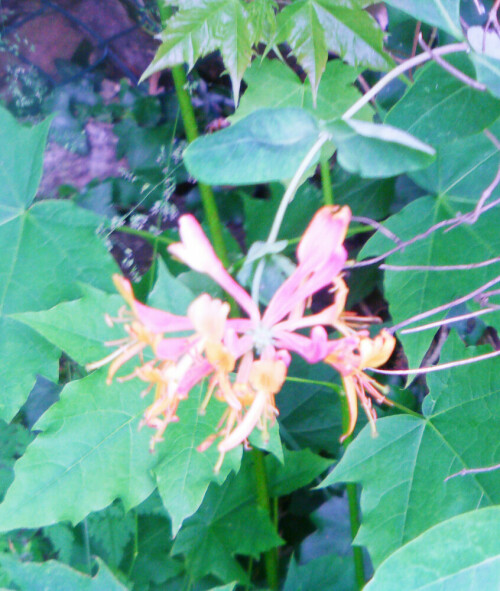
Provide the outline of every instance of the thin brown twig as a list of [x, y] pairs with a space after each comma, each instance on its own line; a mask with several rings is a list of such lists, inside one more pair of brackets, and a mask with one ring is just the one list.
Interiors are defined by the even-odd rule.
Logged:
[[369, 370], [377, 374], [390, 375], [423, 375], [456, 367], [463, 366], [500, 356], [500, 350], [499, 350], [477, 356], [440, 364], [427, 367], [422, 367], [417, 369], [399, 370], [382, 370], [374, 368], [366, 368]]
[[483, 84], [471, 78], [453, 66], [445, 60], [426, 44], [421, 34], [418, 41], [423, 50], [431, 55], [433, 60], [449, 73], [463, 83], [479, 91], [484, 91], [488, 88]]
[[455, 474], [450, 475], [444, 479], [444, 482], [448, 481], [448, 480], [457, 476], [463, 476], [471, 474], [483, 473], [492, 471], [500, 469], [500, 464], [498, 464], [488, 467], [476, 468], [472, 468], [468, 469], [464, 468], [458, 472], [454, 473]]
[[436, 328], [446, 325], [476, 317], [496, 311], [500, 310], [500, 306], [493, 306], [486, 309], [483, 309], [465, 314], [447, 318], [415, 327], [401, 330], [399, 334], [410, 334], [424, 331], [429, 329]]
[[451, 265], [398, 265], [384, 264], [380, 265], [380, 269], [394, 271], [426, 271], [433, 272], [467, 270], [485, 267], [496, 263], [500, 262], [500, 257], [497, 257], [476, 263]]
[[[413, 237], [413, 238], [406, 241], [401, 241], [400, 244], [380, 255], [361, 261], [353, 263], [347, 266], [348, 269], [367, 266], [378, 263], [393, 254], [427, 237], [439, 229], [451, 226], [450, 230], [459, 226], [464, 218], [469, 214], [458, 214], [456, 217], [441, 221], [430, 227], [424, 232]], [[500, 204], [500, 197], [486, 206], [483, 206], [478, 212], [476, 220], [485, 212]], [[474, 213], [478, 208], [477, 207], [470, 213]]]
[[498, 276], [483, 285], [469, 293], [446, 304], [441, 305], [422, 313], [418, 314], [395, 325], [390, 328], [389, 332], [394, 333], [398, 330], [406, 326], [429, 317], [470, 300], [484, 293], [487, 289], [500, 282], [500, 276]]
[[484, 210], [483, 208], [484, 204], [489, 198], [495, 189], [500, 183], [500, 164], [493, 180], [483, 192], [476, 206], [473, 211], [467, 214], [461, 215], [457, 220], [456, 224], [444, 231], [447, 232], [460, 225], [463, 223], [471, 224], [475, 223], [480, 216]]
[[368, 225], [379, 231], [388, 238], [400, 246], [402, 244], [402, 240], [391, 231], [380, 223], [373, 219], [363, 216], [352, 216], [351, 220], [365, 225]]

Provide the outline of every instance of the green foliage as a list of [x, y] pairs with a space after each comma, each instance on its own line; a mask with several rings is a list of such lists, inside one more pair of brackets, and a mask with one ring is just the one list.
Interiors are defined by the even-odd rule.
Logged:
[[[94, 232], [99, 222], [97, 217], [66, 202], [50, 202], [32, 203], [42, 173], [42, 154], [49, 124], [45, 123], [31, 129], [21, 127], [5, 110], [0, 109], [0, 120], [3, 137], [0, 150], [0, 187], [0, 245], [3, 255], [0, 264], [0, 274], [3, 278], [0, 302], [0, 348], [4, 364], [1, 381], [5, 393], [0, 404], [0, 417], [10, 421], [25, 401], [35, 382], [36, 375], [41, 374], [53, 381], [57, 381], [59, 352], [33, 331], [9, 316], [15, 313], [45, 309], [77, 295], [76, 281], [86, 281], [102, 289], [110, 288], [109, 274], [116, 268]], [[20, 137], [11, 149], [8, 137]], [[54, 268], [65, 281], [55, 281]], [[81, 242], [86, 244], [85, 253], [78, 247]]]
[[[498, 560], [500, 549], [498, 537], [494, 532], [500, 521], [500, 508], [496, 506], [466, 513], [450, 519], [434, 527], [403, 547], [383, 563], [370, 584], [366, 586], [367, 591], [391, 591], [403, 588], [409, 591], [420, 589], [439, 590], [449, 586], [458, 589], [470, 589], [480, 584], [485, 589], [494, 589], [499, 579], [500, 571]], [[439, 554], [434, 550], [440, 548]]]
[[[500, 400], [496, 360], [491, 360], [479, 365], [464, 366], [429, 376], [429, 394], [423, 406], [423, 416], [400, 415], [379, 420], [377, 424], [378, 437], [373, 437], [367, 427], [350, 446], [341, 461], [321, 485], [325, 486], [338, 482], [358, 482], [362, 483], [361, 506], [363, 521], [355, 542], [367, 546], [376, 568], [399, 548], [444, 520], [464, 512], [500, 502], [500, 471], [447, 479], [451, 475], [465, 468], [494, 465], [500, 461], [497, 439]], [[442, 361], [472, 356], [480, 352], [470, 348], [466, 350], [455, 335], [446, 345], [442, 355]]]
[[[482, 217], [473, 225], [462, 225], [446, 233], [433, 232], [425, 239], [409, 246], [402, 251], [387, 257], [387, 264], [400, 266], [411, 265], [424, 265], [424, 270], [415, 270], [410, 274], [400, 270], [389, 270], [385, 272], [384, 284], [393, 320], [397, 323], [465, 295], [496, 277], [497, 273], [495, 265], [457, 270], [439, 271], [439, 265], [467, 265], [496, 257], [500, 246], [496, 225], [500, 222], [499, 213], [494, 210], [487, 216]], [[464, 207], [464, 200], [445, 195], [434, 198], [427, 197], [416, 200], [388, 221], [387, 226], [397, 236], [404, 236], [409, 239], [425, 231], [432, 225], [446, 219], [453, 218]], [[418, 367], [436, 332], [430, 330], [408, 334], [402, 334], [401, 338], [411, 367]], [[361, 253], [361, 257], [384, 253], [395, 245], [385, 237], [377, 235], [369, 241]], [[433, 320], [446, 317], [448, 310], [444, 310], [433, 316]], [[405, 298], [397, 297], [403, 290], [409, 295]], [[437, 270], [425, 269], [429, 265], [438, 266]]]
[[[318, 138], [319, 130], [316, 120], [304, 110], [289, 108], [283, 109], [262, 109], [229, 127], [212, 135], [203, 136], [193, 142], [184, 153], [184, 160], [190, 174], [201, 181], [209, 184], [220, 185], [228, 184], [241, 185], [253, 183], [261, 183], [290, 178]], [[234, 167], [234, 158], [240, 163], [238, 167]]]
[[[3, 364], [0, 373], [0, 588], [162, 591], [234, 591], [237, 585], [286, 591], [328, 588], [355, 591], [365, 579], [359, 545], [369, 553], [375, 572], [366, 589], [496, 588], [498, 568], [500, 378], [495, 357], [476, 363], [477, 355], [496, 355], [488, 344], [497, 346], [499, 225], [500, 57], [496, 22], [485, 31], [480, 2], [389, 0], [383, 7], [370, 0], [190, 0], [159, 3], [164, 25], [157, 55], [143, 77], [174, 65], [206, 63], [187, 81], [200, 129], [213, 117], [227, 116], [230, 127], [200, 137], [186, 148], [178, 102], [164, 77], [158, 97], [124, 83], [108, 105], [90, 78], [64, 87], [40, 103], [39, 114], [58, 108], [50, 136], [85, 154], [82, 130], [88, 115], [111, 123], [118, 139], [117, 154], [130, 168], [126, 177], [93, 182], [81, 192], [63, 186], [57, 200], [36, 200], [49, 121], [25, 128], [0, 107], [0, 350]], [[227, 248], [228, 270], [263, 308], [282, 283], [297, 270], [296, 247], [316, 211], [333, 200], [350, 206], [355, 219], [346, 236], [349, 261], [339, 273], [350, 288], [345, 321], [354, 305], [373, 338], [380, 330], [372, 321], [375, 315], [394, 330], [399, 342], [388, 366], [396, 373], [405, 367], [451, 363], [405, 386], [397, 375], [384, 380], [383, 392], [397, 404], [379, 411], [375, 437], [360, 416], [348, 448], [339, 441], [347, 422], [339, 374], [327, 363], [311, 364], [293, 355], [283, 388], [258, 384], [249, 354], [242, 365], [236, 349], [251, 340], [255, 359], [272, 353], [278, 332], [307, 310], [297, 340], [315, 337], [310, 353], [325, 361], [325, 333], [306, 316], [332, 304], [332, 284], [301, 303], [280, 326], [270, 329], [254, 319], [239, 331], [235, 301], [221, 342], [214, 337], [219, 321], [216, 311], [200, 319], [192, 302], [203, 293], [228, 301], [216, 280], [222, 273], [205, 244], [189, 253], [194, 271], [172, 258], [165, 247], [177, 238], [177, 212], [192, 212]], [[185, 332], [164, 332], [173, 348], [154, 366], [160, 385], [133, 370], [158, 354], [157, 315], [141, 325], [135, 304], [115, 294], [110, 276], [118, 270], [104, 245], [124, 252], [119, 264], [141, 254], [135, 296], [150, 306], [184, 317]], [[363, 347], [349, 352], [339, 339], [338, 359], [345, 376], [368, 381], [369, 365], [381, 362]], [[461, 42], [439, 50], [440, 56], [468, 77], [445, 70], [435, 56], [423, 55], [418, 69], [410, 72], [404, 57], [413, 55], [417, 25], [428, 45], [440, 49], [450, 36]], [[104, 367], [88, 375], [85, 366], [109, 355], [121, 345], [123, 365], [109, 386]], [[205, 77], [218, 50], [234, 91], [235, 113], [226, 89]], [[218, 214], [192, 179], [224, 187], [214, 190], [224, 229], [218, 237], [212, 223]], [[403, 329], [421, 314], [437, 324], [424, 332], [406, 333]], [[479, 310], [488, 302], [492, 309], [483, 317], [459, 319], [442, 331], [438, 322]], [[236, 427], [242, 442], [220, 456], [220, 440]], [[268, 427], [265, 431], [254, 390], [267, 394]], [[306, 255], [320, 254], [328, 238], [318, 233]], [[457, 306], [454, 302], [487, 284], [490, 290]], [[382, 258], [367, 270], [350, 266], [374, 255]], [[162, 410], [172, 397], [180, 400], [173, 419]], [[331, 318], [323, 320], [329, 342], [338, 338]], [[197, 385], [180, 394], [178, 384], [187, 374]], [[201, 360], [211, 366], [207, 378], [197, 383]], [[394, 66], [393, 57], [404, 62], [387, 78], [377, 72]], [[361, 501], [360, 527], [354, 540], [357, 495]], [[162, 435], [151, 454], [152, 424]], [[361, 95], [381, 80], [371, 101]], [[144, 351], [132, 345], [137, 338], [149, 341]], [[199, 411], [209, 390], [213, 394], [206, 409]], [[299, 290], [315, 275], [299, 278]], [[180, 237], [191, 245], [185, 225]]]
[[70, 588], [74, 591], [125, 591], [126, 587], [120, 583], [102, 561], [97, 560], [99, 570], [95, 577], [90, 577], [72, 569], [65, 565], [54, 561], [48, 561], [42, 564], [30, 562], [21, 562], [7, 555], [0, 555], [0, 567], [6, 572], [21, 591], [44, 591], [49, 588], [53, 591], [65, 591]]
[[335, 52], [351, 65], [385, 70], [391, 61], [383, 51], [382, 43], [383, 33], [372, 18], [360, 8], [357, 1], [327, 0], [298, 0], [285, 7], [279, 14], [277, 24], [277, 42], [288, 42], [298, 62], [308, 75], [311, 85], [313, 97], [316, 97], [319, 84], [327, 63], [329, 50]]

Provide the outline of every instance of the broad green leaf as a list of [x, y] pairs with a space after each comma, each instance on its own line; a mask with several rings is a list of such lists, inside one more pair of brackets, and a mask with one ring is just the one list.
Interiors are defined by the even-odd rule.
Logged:
[[[439, 270], [386, 270], [384, 279], [385, 295], [389, 303], [389, 309], [394, 325], [415, 315], [452, 301], [471, 292], [498, 275], [498, 263], [480, 268], [445, 271]], [[385, 259], [387, 264], [401, 266], [414, 265], [433, 266], [467, 264], [476, 263], [497, 257], [500, 247], [500, 236], [497, 229], [500, 222], [500, 211], [495, 208], [479, 218], [474, 225], [464, 224], [448, 232], [437, 231]], [[443, 220], [452, 218], [460, 211], [464, 212], [464, 201], [446, 195], [435, 198], [425, 197], [411, 203], [387, 222], [386, 227], [403, 240], [408, 240]], [[411, 368], [418, 367], [437, 329], [403, 335], [399, 335]], [[394, 243], [377, 233], [366, 245], [359, 255], [361, 259], [386, 252], [394, 247]], [[433, 316], [428, 321], [438, 320], [446, 316], [447, 310]], [[492, 313], [491, 320], [498, 315]]]
[[81, 573], [62, 563], [52, 560], [43, 563], [23, 562], [17, 560], [11, 556], [4, 554], [0, 554], [0, 567], [6, 572], [21, 591], [59, 591], [107, 591], [126, 591], [126, 587], [116, 579], [106, 565], [100, 559], [96, 559], [99, 569], [98, 573], [93, 577]]
[[[451, 142], [479, 132], [490, 126], [500, 116], [500, 101], [494, 98], [490, 94], [473, 89], [442, 69], [438, 64], [433, 62], [418, 70], [414, 83], [404, 96], [389, 113], [385, 120], [386, 123], [403, 129], [421, 140], [435, 145]], [[473, 66], [465, 55], [448, 56], [448, 61], [468, 76], [474, 77]]]
[[284, 586], [283, 591], [308, 591], [324, 589], [329, 589], [337, 591], [350, 591], [355, 588], [352, 556], [343, 557], [333, 554], [327, 554], [301, 565], [296, 560], [294, 556], [292, 557]]
[[20, 125], [12, 115], [5, 109], [0, 106], [0, 227], [23, 212], [31, 203], [34, 198], [42, 175], [43, 155], [45, 145], [50, 124], [50, 119], [32, 128]]
[[391, 62], [390, 58], [383, 52], [383, 33], [368, 13], [360, 9], [359, 3], [347, 0], [298, 0], [285, 7], [278, 15], [277, 43], [287, 42], [299, 63], [306, 72], [311, 84], [313, 96], [316, 97], [318, 87], [328, 59], [328, 51], [333, 51], [351, 65], [374, 69], [386, 69]]
[[[281, 184], [275, 183], [270, 185], [270, 196], [265, 199], [259, 199], [247, 195], [243, 195], [245, 240], [248, 249], [257, 241], [264, 242], [267, 238], [274, 218], [284, 193], [284, 189]], [[310, 184], [305, 183], [298, 190], [293, 200], [289, 205], [278, 235], [279, 240], [288, 240], [295, 239], [301, 236], [317, 210], [321, 207], [323, 198], [322, 193], [319, 189]]]
[[[246, 453], [240, 471], [237, 475], [231, 474], [222, 486], [211, 485], [199, 510], [184, 523], [174, 543], [173, 554], [185, 554], [190, 571], [196, 579], [208, 574], [214, 574], [223, 581], [246, 581], [246, 575], [234, 557], [235, 553], [256, 557], [262, 552], [282, 543], [270, 521], [268, 514], [257, 505], [255, 478], [252, 453]], [[266, 456], [265, 461], [269, 489], [271, 495], [281, 496], [308, 484], [332, 463], [307, 451], [297, 452], [285, 452], [285, 461], [282, 465], [274, 456]]]
[[[35, 383], [36, 375], [40, 374], [52, 381], [57, 381], [59, 352], [32, 330], [7, 316], [18, 312], [37, 311], [49, 308], [60, 302], [78, 297], [79, 293], [78, 281], [86, 282], [105, 290], [112, 290], [111, 276], [116, 270], [116, 266], [95, 233], [100, 219], [66, 201], [45, 201], [35, 204], [25, 211], [20, 211], [0, 225], [0, 248], [3, 254], [0, 264], [0, 351], [3, 362], [0, 380], [4, 394], [0, 403], [0, 416], [9, 421], [17, 412]], [[10, 196], [0, 191], [0, 203], [10, 204]]]
[[3, 499], [5, 493], [14, 478], [13, 467], [15, 460], [23, 454], [27, 446], [31, 441], [33, 436], [23, 425], [15, 423], [10, 425], [6, 424], [4, 421], [0, 421], [0, 500]]
[[179, 5], [179, 10], [168, 21], [166, 27], [161, 36], [162, 43], [153, 60], [140, 79], [143, 80], [155, 72], [185, 63], [190, 70], [198, 59], [216, 50], [220, 51], [231, 80], [236, 105], [238, 102], [240, 83], [245, 70], [251, 62], [254, 30], [245, 6], [240, 0], [206, 0], [172, 1], [168, 0], [168, 4]]
[[136, 518], [132, 512], [125, 513], [123, 507], [119, 504], [114, 504], [99, 512], [90, 514], [87, 518], [87, 525], [89, 537], [92, 545], [92, 552], [102, 557], [111, 568], [116, 569], [118, 568], [124, 557], [126, 546], [133, 537], [136, 531]]
[[164, 436], [164, 440], [158, 447], [158, 452], [163, 456], [154, 471], [162, 501], [171, 519], [173, 534], [176, 535], [184, 520], [196, 512], [202, 501], [211, 482], [222, 484], [231, 471], [238, 471], [241, 462], [242, 446], [237, 447], [226, 455], [219, 473], [213, 472], [219, 456], [216, 442], [204, 452], [198, 452], [197, 447], [212, 435], [225, 409], [223, 404], [215, 400], [209, 405], [205, 414], [201, 414], [199, 410], [206, 393], [206, 388], [198, 387], [191, 391], [188, 399], [181, 403], [177, 413], [179, 421], [168, 426]]
[[288, 446], [294, 448], [309, 447], [316, 452], [327, 452], [332, 455], [336, 454], [340, 448], [339, 439], [342, 434], [342, 430], [339, 395], [336, 391], [323, 385], [333, 382], [336, 378], [332, 369], [325, 364], [321, 366], [312, 366], [300, 359], [294, 357], [289, 373], [290, 377], [296, 376], [300, 379], [317, 380], [319, 384], [295, 382], [288, 379], [275, 399], [280, 411], [279, 419], [282, 439]]
[[363, 179], [354, 175], [349, 174], [338, 166], [333, 170], [332, 179], [333, 192], [336, 200], [343, 204], [348, 205], [355, 216], [363, 216], [377, 220], [384, 219], [389, 213], [391, 205], [395, 198], [395, 179], [391, 178], [375, 179]]
[[435, 150], [430, 146], [401, 130], [391, 126], [350, 119], [346, 121], [336, 121], [328, 124], [328, 128], [337, 147], [337, 158], [339, 163], [343, 168], [364, 178], [383, 178], [426, 167], [435, 159]]
[[490, 91], [495, 97], [500, 98], [500, 46], [498, 34], [494, 31], [485, 31], [483, 27], [477, 26], [468, 28], [467, 35], [470, 44], [474, 50], [471, 54], [471, 58], [475, 66], [478, 80], [486, 85]]
[[48, 310], [42, 310], [38, 312], [27, 312], [11, 316], [35, 330], [51, 343], [69, 355], [73, 360], [82, 365], [99, 360], [110, 354], [111, 350], [105, 346], [105, 342], [125, 337], [123, 326], [119, 324], [111, 327], [105, 323], [105, 314], [116, 318], [119, 308], [124, 305], [124, 299], [119, 295], [112, 295], [83, 284], [80, 287], [82, 297], [73, 301], [63, 302]]
[[315, 119], [304, 110], [291, 108], [265, 109], [257, 111], [226, 129], [199, 138], [190, 144], [184, 153], [184, 161], [189, 172], [199, 181], [213, 185], [231, 184], [235, 185], [254, 184], [291, 178], [310, 149], [318, 138], [319, 132]]
[[[498, 431], [500, 427], [500, 378], [496, 359], [486, 361], [428, 375], [429, 396], [424, 401], [423, 416], [400, 415], [377, 420], [378, 437], [373, 437], [366, 427], [349, 447], [340, 462], [321, 486], [325, 486], [338, 482], [359, 482], [362, 486], [361, 502], [362, 524], [355, 540], [357, 544], [366, 546], [376, 567], [391, 554], [403, 545], [442, 521], [464, 512], [500, 502], [500, 470], [444, 480], [464, 468], [474, 468], [494, 465], [500, 462], [500, 449], [498, 445]], [[469, 357], [485, 352], [485, 348], [466, 348], [453, 333], [443, 349], [441, 361]]]
[[[302, 82], [294, 71], [278, 60], [255, 60], [244, 76], [247, 88], [235, 113], [229, 119], [233, 123], [245, 117], [255, 110], [266, 108], [282, 108], [286, 107], [303, 108], [310, 112], [320, 119], [328, 120], [340, 117], [360, 96], [359, 91], [355, 88], [354, 83], [361, 70], [347, 65], [339, 60], [333, 60], [327, 63], [324, 74], [319, 85], [315, 106], [310, 85]], [[372, 112], [370, 108], [364, 111], [368, 119]], [[271, 87], [273, 92], [268, 92]]]
[[266, 467], [268, 475], [269, 485], [269, 495], [272, 497], [281, 497], [311, 483], [312, 480], [327, 470], [332, 464], [332, 460], [327, 459], [313, 453], [307, 449], [294, 452], [287, 451], [284, 447], [284, 459], [281, 463], [275, 459], [270, 457], [266, 458]]
[[498, 534], [500, 526], [500, 507], [496, 506], [468, 512], [450, 519], [432, 528], [404, 546], [388, 558], [375, 573], [374, 577], [366, 587], [366, 591], [419, 591], [441, 591], [445, 589], [496, 589], [500, 580], [500, 538]]
[[[411, 178], [422, 187], [430, 192], [437, 193], [449, 193], [455, 197], [459, 197], [472, 208], [473, 204], [478, 200], [481, 194], [494, 179], [500, 162], [500, 156], [496, 147], [483, 132], [463, 139], [459, 139], [449, 144], [438, 146], [435, 162], [425, 169], [411, 174]], [[490, 129], [491, 133], [496, 137], [500, 137], [500, 124], [498, 120]], [[498, 186], [492, 195], [498, 195], [499, 191]]]
[[195, 298], [193, 292], [181, 281], [170, 273], [164, 261], [160, 258], [158, 261], [158, 275], [154, 287], [151, 291], [148, 298], [148, 305], [168, 311], [174, 314], [185, 315], [190, 304]]
[[202, 504], [196, 513], [185, 522], [174, 543], [173, 555], [184, 554], [192, 577], [198, 579], [208, 574], [213, 574], [224, 582], [238, 581], [245, 582], [248, 578], [245, 572], [234, 557], [237, 554], [258, 558], [259, 554], [282, 543], [267, 513], [257, 505], [254, 470], [250, 453], [246, 454], [239, 473], [228, 477], [225, 483], [220, 487], [214, 484], [210, 486]]
[[0, 530], [5, 531], [20, 528], [34, 528], [67, 520], [78, 524], [89, 512], [101, 510], [117, 498], [121, 498], [126, 510], [136, 505], [149, 496], [154, 488], [151, 470], [160, 458], [149, 452], [149, 439], [152, 433], [147, 429], [138, 430], [139, 421], [147, 404], [139, 395], [137, 383], [130, 382], [105, 386], [103, 370], [67, 385], [62, 392], [60, 399], [41, 418], [34, 428], [42, 431], [15, 465], [15, 478], [0, 507]]
[[444, 30], [458, 39], [462, 39], [463, 35], [460, 23], [460, 0], [427, 0], [423, 2], [420, 0], [386, 0], [387, 4], [399, 9], [413, 16], [415, 19], [420, 20]]
[[81, 280], [103, 289], [111, 288], [110, 275], [117, 268], [95, 233], [100, 220], [92, 214], [64, 201], [47, 201], [31, 205], [41, 176], [43, 151], [48, 128], [47, 122], [32, 128], [23, 127], [4, 109], [0, 108], [0, 160], [0, 249], [2, 253], [0, 264], [0, 354], [3, 362], [0, 374], [0, 385], [4, 394], [0, 401], [0, 418], [8, 421], [15, 415], [26, 399], [39, 374], [57, 382], [59, 352], [32, 330], [7, 316], [17, 312], [36, 311], [48, 308], [62, 301], [77, 297], [78, 291], [76, 281]]

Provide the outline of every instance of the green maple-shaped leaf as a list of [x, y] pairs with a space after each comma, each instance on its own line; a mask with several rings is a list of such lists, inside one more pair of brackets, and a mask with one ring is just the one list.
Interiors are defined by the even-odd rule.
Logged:
[[496, 506], [469, 512], [452, 518], [435, 526], [404, 546], [385, 561], [376, 572], [374, 577], [366, 587], [366, 591], [398, 591], [402, 589], [406, 591], [440, 591], [444, 589], [496, 589], [500, 580], [500, 538], [497, 533], [500, 526], [500, 507]]
[[249, 13], [240, 0], [174, 0], [168, 0], [166, 4], [179, 6], [179, 10], [168, 21], [166, 27], [161, 36], [162, 43], [153, 61], [144, 73], [142, 80], [155, 72], [184, 63], [191, 69], [199, 58], [216, 50], [220, 51], [231, 80], [236, 105], [238, 102], [240, 83], [245, 70], [251, 62], [254, 33]]
[[59, 400], [36, 423], [35, 428], [42, 431], [15, 465], [15, 478], [0, 507], [0, 530], [5, 531], [24, 527], [33, 528], [66, 520], [77, 523], [92, 511], [99, 511], [119, 497], [127, 510], [141, 502], [151, 493], [155, 485], [151, 470], [158, 460], [158, 455], [149, 453], [149, 439], [152, 434], [145, 429], [139, 431], [138, 425], [147, 404], [138, 394], [138, 385], [134, 383], [105, 385], [105, 371], [101, 370], [81, 380], [72, 382], [65, 387]]
[[[247, 575], [233, 556], [240, 554], [257, 558], [259, 554], [282, 543], [274, 528], [267, 513], [257, 504], [254, 468], [251, 454], [245, 454], [240, 471], [237, 475], [230, 475], [222, 486], [211, 485], [198, 511], [184, 523], [174, 543], [173, 554], [185, 554], [190, 573], [197, 579], [209, 574], [213, 574], [225, 582], [234, 580], [243, 581], [247, 580]], [[305, 485], [328, 468], [331, 462], [304, 450], [300, 452], [286, 452], [284, 465], [271, 456], [266, 457], [266, 469], [271, 497], [286, 494]]]
[[[365, 428], [349, 447], [341, 461], [321, 486], [341, 482], [360, 482], [363, 488], [361, 497], [362, 525], [354, 542], [366, 546], [376, 567], [398, 548], [444, 520], [464, 512], [500, 502], [500, 470], [484, 473], [446, 479], [464, 468], [474, 468], [494, 465], [500, 463], [500, 447], [498, 435], [500, 424], [500, 379], [495, 359], [478, 364], [468, 365], [429, 375], [428, 382], [430, 393], [424, 401], [422, 416], [401, 415], [382, 419], [377, 422], [378, 437], [371, 436], [369, 428]], [[485, 349], [465, 349], [462, 342], [453, 333], [442, 352], [442, 362], [483, 353]]]
[[81, 573], [62, 563], [52, 560], [43, 563], [23, 562], [17, 560], [11, 556], [2, 553], [0, 557], [0, 569], [6, 573], [21, 591], [59, 591], [107, 591], [126, 591], [126, 587], [116, 579], [106, 565], [101, 560], [96, 559], [99, 569], [97, 574], [93, 577]]
[[0, 109], [0, 247], [2, 254], [0, 265], [0, 353], [2, 360], [0, 383], [3, 393], [0, 402], [0, 417], [8, 421], [14, 416], [26, 399], [35, 382], [36, 375], [40, 374], [53, 381], [57, 381], [59, 352], [37, 333], [9, 316], [14, 313], [47, 309], [62, 301], [78, 297], [77, 281], [84, 281], [102, 289], [111, 289], [110, 277], [116, 267], [95, 233], [100, 220], [96, 216], [65, 201], [45, 201], [32, 204], [41, 175], [43, 150], [48, 129], [47, 121], [34, 128], [21, 127], [6, 110]]
[[203, 415], [198, 411], [206, 394], [206, 388], [195, 388], [190, 394], [188, 399], [180, 404], [178, 412], [179, 421], [170, 425], [165, 433], [163, 442], [158, 447], [158, 451], [163, 455], [163, 459], [154, 469], [159, 491], [165, 507], [171, 518], [173, 534], [177, 533], [184, 520], [195, 512], [202, 502], [208, 487], [213, 482], [220, 484], [224, 482], [231, 471], [237, 471], [240, 465], [242, 450], [241, 445], [227, 454], [219, 472], [213, 472], [219, 456], [216, 443], [203, 453], [195, 449], [213, 433], [217, 424], [224, 411], [224, 405], [214, 400]]
[[[386, 270], [384, 280], [385, 292], [393, 322], [395, 324], [466, 295], [498, 275], [498, 263], [479, 268], [456, 270]], [[464, 224], [446, 233], [439, 231], [432, 233], [424, 240], [418, 241], [386, 259], [387, 264], [399, 266], [429, 265], [434, 266], [469, 264], [476, 263], [497, 257], [500, 247], [500, 236], [498, 232], [500, 213], [496, 208], [479, 218], [474, 225]], [[387, 221], [387, 227], [403, 240], [407, 240], [421, 233], [442, 220], [453, 218], [460, 211], [467, 210], [466, 201], [447, 196], [440, 196], [436, 198], [424, 197], [413, 202]], [[408, 358], [410, 367], [418, 367], [437, 329], [407, 334], [398, 334]], [[394, 243], [376, 234], [360, 253], [360, 259], [385, 252], [394, 247]], [[449, 311], [445, 310], [426, 320], [422, 320], [420, 324], [444, 318]], [[500, 318], [495, 312], [488, 317], [488, 322], [498, 325]]]
[[287, 42], [296, 58], [307, 74], [315, 97], [328, 59], [328, 51], [335, 52], [352, 65], [375, 69], [386, 69], [392, 61], [383, 51], [383, 33], [369, 14], [361, 9], [361, 4], [355, 0], [298, 0], [287, 6], [279, 13], [276, 38], [278, 43]]

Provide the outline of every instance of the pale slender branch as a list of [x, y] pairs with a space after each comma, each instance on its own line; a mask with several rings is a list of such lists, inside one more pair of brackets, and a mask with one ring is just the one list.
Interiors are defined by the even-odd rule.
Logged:
[[[393, 80], [405, 72], [431, 59], [433, 55], [427, 51], [404, 62], [389, 72], [362, 97], [357, 101], [343, 114], [342, 119], [346, 120], [350, 118], [369, 102], [386, 86]], [[439, 56], [459, 52], [468, 51], [469, 45], [465, 42], [446, 45], [435, 49], [432, 53]]]
[[398, 265], [384, 264], [380, 265], [380, 269], [394, 271], [426, 271], [433, 272], [467, 270], [481, 268], [500, 262], [500, 256], [477, 263], [450, 265]]
[[481, 294], [494, 285], [500, 282], [500, 276], [493, 279], [469, 293], [446, 304], [441, 305], [422, 313], [416, 315], [393, 326], [389, 330], [392, 334], [404, 327], [448, 309], [470, 300]]
[[468, 469], [464, 468], [458, 472], [455, 473], [445, 478], [444, 481], [445, 482], [457, 476], [463, 476], [471, 474], [483, 473], [488, 472], [494, 471], [500, 468], [500, 463], [492, 466], [479, 468], [472, 468]]
[[383, 370], [372, 368], [367, 368], [368, 370], [378, 374], [389, 375], [422, 375], [437, 372], [456, 367], [463, 366], [500, 356], [500, 350], [473, 357], [440, 364], [427, 367], [422, 367], [417, 369], [399, 370]]
[[410, 334], [424, 331], [430, 329], [439, 327], [476, 317], [496, 311], [500, 309], [500, 306], [496, 306], [465, 314], [447, 318], [440, 320], [416, 327], [412, 328], [405, 329], [400, 331], [400, 334]]
[[361, 223], [370, 226], [379, 231], [384, 235], [397, 244], [400, 245], [402, 244], [402, 240], [391, 231], [380, 223], [373, 219], [367, 217], [361, 216], [352, 216], [351, 221]]
[[420, 34], [418, 42], [423, 49], [433, 57], [431, 58], [445, 70], [461, 82], [479, 91], [484, 91], [488, 88], [483, 84], [465, 74], [446, 61], [425, 43], [421, 34]]
[[[286, 210], [302, 181], [304, 175], [323, 145], [330, 139], [330, 135], [326, 132], [321, 132], [316, 141], [305, 156], [290, 182], [282, 198], [274, 219], [266, 244], [270, 245], [277, 241], [279, 232]], [[255, 272], [252, 284], [252, 297], [258, 305], [259, 298], [260, 286], [265, 265], [265, 261], [263, 257], [259, 262]]]

